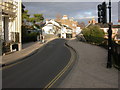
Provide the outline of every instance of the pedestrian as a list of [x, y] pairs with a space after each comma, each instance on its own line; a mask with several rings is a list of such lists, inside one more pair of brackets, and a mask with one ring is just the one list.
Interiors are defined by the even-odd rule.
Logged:
[[37, 35], [37, 41], [39, 41], [39, 35]]
[[42, 35], [42, 42], [43, 44], [45, 40], [44, 39], [44, 35]]
[[39, 37], [39, 41], [42, 42], [42, 35], [40, 33]]

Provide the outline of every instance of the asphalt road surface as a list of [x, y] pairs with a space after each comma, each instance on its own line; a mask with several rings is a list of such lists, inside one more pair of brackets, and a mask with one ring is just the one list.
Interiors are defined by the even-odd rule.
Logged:
[[42, 88], [44, 87], [66, 66], [70, 59], [70, 57], [71, 55], [69, 50], [64, 44], [66, 40], [62, 39], [55, 39], [47, 44], [43, 49], [39, 49], [39, 51], [35, 54], [27, 58], [21, 63], [15, 65], [9, 68], [4, 69], [2, 72], [2, 84], [3, 88]]

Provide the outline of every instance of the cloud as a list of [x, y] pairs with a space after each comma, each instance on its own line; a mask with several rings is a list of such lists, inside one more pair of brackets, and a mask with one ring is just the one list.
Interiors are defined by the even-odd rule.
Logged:
[[[29, 11], [29, 14], [33, 15], [33, 14], [37, 13], [41, 13], [45, 16], [44, 17], [49, 19], [52, 18], [56, 18], [54, 17], [58, 14], [64, 15], [65, 14], [69, 16], [70, 17], [74, 17], [76, 19], [89, 19], [93, 17], [97, 19], [97, 5], [101, 3], [102, 2], [88, 2], [90, 3], [86, 2], [24, 2], [23, 4], [25, 5], [26, 9], [30, 10]], [[112, 3], [112, 14], [113, 18], [112, 18], [115, 23], [119, 20], [117, 20], [118, 14], [118, 8], [117, 4], [119, 3]]]
[[94, 18], [94, 19], [99, 17], [96, 16], [92, 16], [88, 17], [83, 17], [79, 19], [90, 19]]

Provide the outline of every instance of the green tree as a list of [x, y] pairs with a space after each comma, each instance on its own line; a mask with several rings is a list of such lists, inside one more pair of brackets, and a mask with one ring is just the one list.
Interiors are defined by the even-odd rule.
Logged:
[[98, 44], [98, 45], [102, 43], [104, 41], [104, 37], [105, 33], [104, 32], [101, 28], [100, 30], [100, 27], [96, 25], [93, 25], [87, 28], [84, 28], [82, 32], [85, 38], [88, 42]]
[[22, 21], [25, 21], [23, 20], [29, 21], [30, 14], [29, 16], [28, 11], [29, 10], [25, 10], [22, 14]]
[[32, 17], [30, 19], [29, 17], [29, 22], [30, 22], [34, 23], [35, 19], [36, 18]]
[[34, 17], [36, 22], [40, 22], [44, 20], [43, 14], [34, 14]]

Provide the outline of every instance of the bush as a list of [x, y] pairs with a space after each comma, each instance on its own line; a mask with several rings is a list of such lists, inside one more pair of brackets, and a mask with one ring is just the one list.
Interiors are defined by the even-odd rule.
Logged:
[[89, 27], [88, 28], [84, 28], [82, 32], [87, 42], [99, 45], [99, 44], [103, 43], [104, 39], [104, 35], [105, 35], [104, 31], [102, 29], [101, 30], [99, 26], [95, 25]]
[[34, 33], [26, 34], [27, 35], [23, 37], [22, 40], [23, 43], [35, 41], [37, 41], [37, 33], [35, 31]]

